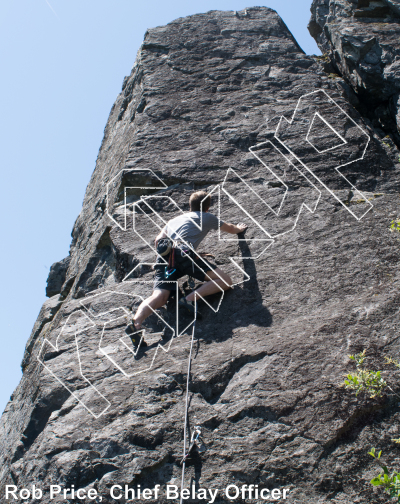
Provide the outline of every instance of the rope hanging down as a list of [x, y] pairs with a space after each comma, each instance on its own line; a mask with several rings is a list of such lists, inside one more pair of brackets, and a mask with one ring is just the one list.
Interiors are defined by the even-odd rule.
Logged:
[[186, 460], [194, 446], [199, 446], [199, 450], [204, 451], [204, 449], [200, 444], [200, 440], [201, 430], [199, 426], [195, 427], [191, 437], [190, 445], [188, 450], [186, 453], [187, 438], [187, 434], [189, 393], [189, 387], [191, 367], [192, 352], [194, 339], [196, 321], [197, 317], [197, 304], [196, 297], [194, 301], [195, 307], [195, 316], [193, 325], [188, 364], [187, 378], [186, 389], [185, 412], [184, 419], [184, 438], [183, 457], [181, 462], [182, 466], [181, 493], [180, 504], [182, 504], [182, 491], [184, 487], [184, 481]]

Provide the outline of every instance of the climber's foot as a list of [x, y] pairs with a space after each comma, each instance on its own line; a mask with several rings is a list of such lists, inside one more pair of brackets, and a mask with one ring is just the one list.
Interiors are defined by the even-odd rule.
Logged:
[[[144, 339], [140, 334], [134, 333], [136, 334], [130, 333], [128, 333], [129, 335], [134, 348], [136, 349], [139, 347], [139, 343], [141, 348], [147, 347], [148, 345]], [[129, 326], [127, 327], [132, 327], [133, 325]]]
[[137, 323], [134, 319], [127, 327], [126, 329], [126, 333], [129, 335], [131, 335], [141, 330], [142, 328], [141, 324]]

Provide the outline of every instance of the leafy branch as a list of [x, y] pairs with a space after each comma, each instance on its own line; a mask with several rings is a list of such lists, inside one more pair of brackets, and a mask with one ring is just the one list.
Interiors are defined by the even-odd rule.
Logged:
[[385, 356], [386, 364], [389, 364], [387, 365], [393, 364], [396, 368], [400, 369], [400, 364], [398, 360], [393, 358], [389, 356]]
[[348, 357], [352, 360], [356, 362], [356, 368], [361, 367], [366, 357], [366, 349], [364, 349], [363, 352], [360, 353], [355, 355], [349, 355]]
[[390, 474], [388, 468], [380, 462], [382, 451], [377, 454], [375, 448], [372, 448], [369, 453], [380, 465], [383, 470], [383, 472], [371, 480], [371, 484], [375, 486], [382, 486], [387, 493], [389, 494], [390, 498], [397, 498], [397, 502], [400, 504], [400, 473], [395, 471]]
[[347, 374], [343, 384], [346, 388], [355, 390], [356, 396], [357, 397], [359, 393], [364, 391], [368, 393], [370, 398], [381, 397], [383, 389], [388, 385], [381, 375], [381, 371], [376, 371], [361, 369], [366, 358], [366, 351], [364, 348], [363, 352], [353, 355], [349, 355], [349, 358], [356, 363], [357, 372], [353, 374]]

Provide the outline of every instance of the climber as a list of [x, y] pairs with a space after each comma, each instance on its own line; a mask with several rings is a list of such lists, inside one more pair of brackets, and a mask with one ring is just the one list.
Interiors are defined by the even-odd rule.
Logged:
[[[171, 291], [175, 290], [175, 281], [185, 275], [189, 275], [204, 283], [198, 288], [179, 301], [179, 305], [185, 308], [193, 314], [195, 310], [194, 301], [200, 296], [207, 296], [228, 289], [232, 286], [232, 281], [229, 275], [203, 257], [201, 259], [192, 253], [190, 258], [167, 272], [164, 260], [158, 257], [155, 267], [155, 279], [153, 293], [140, 304], [133, 318], [134, 327], [136, 331], [140, 330], [143, 322], [154, 310], [163, 306], [169, 298]], [[166, 238], [176, 241], [181, 240], [196, 250], [200, 243], [210, 230], [216, 230], [220, 227], [221, 231], [233, 234], [242, 233], [247, 229], [247, 225], [242, 223], [235, 225], [219, 221], [216, 216], [208, 212], [211, 205], [211, 196], [204, 191], [198, 191], [191, 194], [189, 201], [190, 211], [170, 220], [155, 239], [155, 247], [162, 240]], [[163, 258], [168, 260], [168, 255]]]

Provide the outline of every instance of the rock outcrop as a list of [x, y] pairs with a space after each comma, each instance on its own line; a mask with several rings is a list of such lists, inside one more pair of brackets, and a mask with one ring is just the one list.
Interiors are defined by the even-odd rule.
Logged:
[[49, 275], [47, 280], [46, 293], [46, 297], [52, 297], [58, 294], [60, 294], [65, 281], [70, 261], [70, 255], [61, 261], [56, 262], [51, 266]]
[[314, 0], [311, 8], [312, 14], [308, 29], [322, 51], [328, 56], [336, 72], [350, 84], [357, 94], [359, 101], [358, 108], [365, 117], [369, 118], [376, 129], [380, 129], [391, 136], [399, 147], [400, 143], [400, 115], [399, 106], [400, 74], [399, 70], [400, 52], [400, 2], [396, 0], [342, 0], [338, 1], [324, 0]]
[[[27, 489], [33, 484], [42, 489], [47, 503], [49, 485], [96, 490], [104, 503], [116, 502], [109, 493], [113, 485], [148, 488], [180, 485], [187, 370], [193, 317], [178, 310], [175, 296], [145, 322], [147, 347], [133, 347], [126, 329], [132, 309], [151, 292], [155, 254], [151, 244], [162, 223], [188, 207], [188, 195], [196, 188], [213, 192], [213, 211], [226, 221], [249, 223], [247, 234], [229, 241], [210, 232], [200, 249], [215, 253], [215, 263], [233, 276], [234, 288], [199, 303], [203, 319], [197, 320], [189, 392], [189, 427], [200, 424], [206, 452], [194, 451], [186, 466], [185, 487], [220, 489], [215, 502], [231, 502], [223, 493], [228, 484], [289, 489], [287, 502], [314, 504], [330, 501], [343, 504], [387, 502], [385, 494], [373, 491], [369, 481], [379, 471], [367, 453], [372, 445], [383, 449], [390, 464], [395, 462], [390, 439], [399, 435], [398, 370], [386, 366], [383, 375], [389, 385], [381, 399], [343, 389], [343, 377], [355, 368], [347, 356], [365, 350], [370, 369], [384, 369], [384, 355], [397, 356], [399, 349], [399, 239], [388, 227], [398, 217], [400, 170], [397, 133], [392, 127], [395, 111], [385, 123], [375, 107], [395, 107], [396, 77], [391, 80], [382, 59], [384, 51], [395, 76], [395, 47], [383, 50], [384, 35], [356, 45], [351, 23], [366, 23], [369, 18], [356, 18], [358, 10], [373, 9], [367, 2], [335, 2], [340, 16], [335, 21], [328, 1], [314, 1], [310, 28], [327, 57], [306, 56], [275, 11], [259, 7], [237, 12], [214, 11], [185, 18], [147, 31], [135, 63], [110, 113], [96, 165], [72, 234], [70, 257], [52, 267], [48, 283], [49, 299], [44, 305], [27, 344], [23, 362], [23, 376], [1, 418], [0, 489], [3, 503], [5, 484]], [[347, 22], [351, 47], [359, 48], [352, 65], [344, 58], [342, 33]], [[395, 3], [387, 1], [381, 11], [390, 14], [390, 26], [395, 28]], [[263, 502], [245, 495], [233, 502]], [[183, 278], [178, 287], [181, 291], [190, 289]], [[169, 502], [163, 492], [157, 502]], [[375, 101], [366, 113], [369, 96]], [[61, 495], [51, 502], [65, 502]], [[207, 502], [197, 498], [186, 502]]]

